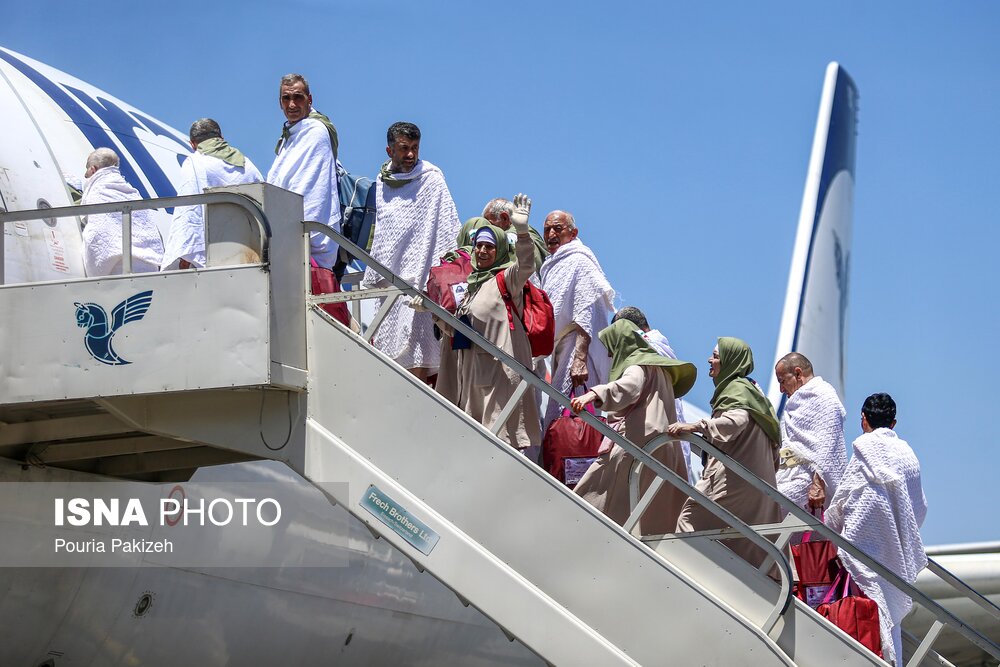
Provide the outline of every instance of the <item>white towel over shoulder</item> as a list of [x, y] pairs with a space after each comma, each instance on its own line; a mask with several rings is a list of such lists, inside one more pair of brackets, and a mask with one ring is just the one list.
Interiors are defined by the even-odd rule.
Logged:
[[[827, 525], [908, 583], [913, 583], [927, 562], [919, 530], [926, 516], [927, 504], [922, 490], [919, 463], [910, 446], [890, 429], [880, 428], [857, 438], [853, 444], [853, 454], [826, 514]], [[901, 655], [901, 622], [912, 606], [912, 600], [865, 565], [842, 551], [841, 559], [859, 586], [879, 607], [883, 653], [889, 662]]]
[[[289, 129], [290, 136], [282, 145], [267, 175], [267, 182], [303, 196], [303, 220], [320, 222], [340, 231], [341, 227], [341, 217], [336, 170], [336, 161], [327, 127], [318, 120], [307, 118], [292, 125]], [[311, 255], [321, 267], [332, 268], [337, 258], [338, 244], [330, 238], [318, 232], [312, 232], [311, 237]]]
[[[89, 215], [83, 231], [85, 269], [88, 276], [104, 276], [122, 273], [122, 219], [120, 213]], [[131, 221], [133, 272], [150, 272], [159, 270], [163, 253], [163, 245], [158, 230], [147, 209], [132, 212]], [[81, 205], [119, 202], [142, 199], [141, 194], [123, 178], [118, 167], [106, 167], [96, 171], [85, 183]]]
[[[441, 170], [425, 160], [419, 160], [411, 172], [397, 175], [400, 179], [413, 179], [399, 187], [387, 186], [380, 176], [376, 182], [376, 220], [371, 254], [375, 260], [418, 289], [424, 290], [432, 266], [436, 265], [441, 256], [453, 249], [460, 226], [457, 210]], [[415, 311], [407, 306], [408, 299], [400, 298], [386, 316], [373, 341], [374, 345], [405, 368], [429, 368], [435, 373], [440, 364], [440, 344], [433, 336], [433, 323], [430, 313]], [[383, 278], [369, 267], [361, 283], [362, 288], [380, 284]]]
[[847, 464], [847, 455], [844, 427], [846, 412], [834, 387], [816, 375], [800, 388], [787, 400], [781, 422], [781, 447], [791, 449], [796, 457], [806, 463], [800, 466], [779, 469], [777, 477], [777, 488], [791, 500], [801, 507], [807, 505], [808, 488], [812, 481], [813, 473], [819, 473], [826, 486], [826, 496], [829, 501], [835, 493]]
[[613, 311], [614, 292], [593, 252], [577, 238], [559, 247], [543, 264], [540, 271], [541, 284], [552, 302], [554, 312], [556, 336], [560, 337], [569, 326], [575, 323], [596, 342], [598, 330], [607, 326]]
[[[178, 196], [202, 194], [206, 188], [236, 185], [263, 181], [261, 173], [247, 157], [243, 167], [237, 167], [218, 158], [194, 151], [182, 165], [182, 181], [177, 192]], [[186, 206], [175, 208], [165, 246], [162, 268], [167, 269], [179, 259], [183, 259], [200, 268], [206, 265], [204, 230], [204, 206]]]
[[[541, 285], [552, 302], [555, 320], [556, 346], [552, 359], [552, 386], [568, 395], [572, 388], [570, 369], [577, 334], [572, 325], [578, 325], [591, 338], [587, 358], [588, 386], [607, 383], [610, 369], [610, 359], [607, 351], [596, 334], [607, 326], [614, 312], [613, 302], [615, 294], [594, 253], [577, 238], [558, 248], [543, 264], [540, 271]], [[562, 410], [558, 403], [549, 400], [544, 420], [546, 428]]]

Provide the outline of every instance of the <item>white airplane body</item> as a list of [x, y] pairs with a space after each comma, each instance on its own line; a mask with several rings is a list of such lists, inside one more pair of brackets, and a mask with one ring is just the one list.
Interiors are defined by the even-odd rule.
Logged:
[[[312, 485], [278, 462], [250, 462], [197, 469], [190, 483], [285, 481], [287, 502], [306, 509], [275, 546], [296, 562], [296, 555], [318, 550], [336, 553], [346, 564], [342, 567], [199, 568], [160, 567], [143, 556], [127, 568], [0, 568], [0, 665], [127, 665], [414, 664], [513, 665], [545, 663], [521, 643], [509, 640], [497, 626], [411, 562], [341, 507], [331, 505]], [[71, 205], [67, 176], [82, 173], [86, 155], [96, 147], [113, 147], [122, 158], [122, 175], [146, 197], [175, 196], [181, 161], [190, 153], [185, 135], [88, 84], [24, 56], [0, 48], [0, 124], [11, 137], [0, 150], [0, 206], [9, 211]], [[856, 90], [844, 71], [833, 64], [829, 76], [847, 78], [837, 91], [849, 97], [819, 121], [817, 141], [839, 132], [834, 144], [850, 150], [812, 158], [800, 226], [778, 352], [801, 349], [821, 368], [828, 363], [834, 370], [821, 373], [843, 393], [844, 362], [853, 180]], [[4, 230], [4, 275], [6, 283], [68, 280], [84, 276], [80, 220], [66, 219], [9, 224]], [[1, 483], [35, 481], [71, 483], [99, 480], [88, 472], [52, 467], [38, 468], [10, 455], [0, 422], [0, 458], [0, 479]], [[968, 553], [941, 555], [940, 560], [996, 601], [1000, 598], [1000, 550], [976, 554], [974, 569], [964, 570]], [[201, 546], [206, 556], [228, 547], [208, 540]], [[19, 518], [0, 514], [0, 528], [18, 526]], [[156, 222], [165, 233], [170, 212], [157, 211]]]

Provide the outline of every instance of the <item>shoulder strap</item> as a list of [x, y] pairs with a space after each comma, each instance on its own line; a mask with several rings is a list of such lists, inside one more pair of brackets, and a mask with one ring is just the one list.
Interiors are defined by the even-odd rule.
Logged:
[[505, 274], [504, 276], [505, 271], [501, 271], [496, 274], [496, 277], [499, 290], [502, 298], [506, 301], [510, 301], [510, 295], [506, 285]]
[[509, 326], [512, 331], [514, 328], [513, 316], [516, 315], [522, 324], [522, 328], [525, 328], [522, 316], [517, 312], [506, 284], [505, 274], [506, 270], [502, 270], [496, 274], [499, 291], [507, 310]]

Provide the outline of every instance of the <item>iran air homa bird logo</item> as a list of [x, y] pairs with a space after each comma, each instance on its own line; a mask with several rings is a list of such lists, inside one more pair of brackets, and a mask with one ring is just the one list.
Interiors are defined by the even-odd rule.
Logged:
[[125, 324], [142, 319], [150, 307], [152, 299], [152, 289], [129, 297], [117, 305], [112, 311], [110, 324], [106, 311], [102, 306], [92, 303], [81, 304], [75, 301], [77, 326], [86, 329], [85, 340], [85, 347], [96, 360], [109, 365], [124, 365], [132, 363], [118, 356], [112, 345], [113, 336]]

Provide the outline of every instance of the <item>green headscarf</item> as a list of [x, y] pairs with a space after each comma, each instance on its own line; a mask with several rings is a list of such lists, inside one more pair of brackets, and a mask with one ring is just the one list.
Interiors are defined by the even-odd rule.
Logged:
[[205, 155], [217, 158], [236, 167], [242, 168], [245, 164], [245, 156], [237, 149], [228, 144], [222, 137], [214, 137], [199, 142], [196, 148], [197, 151]]
[[713, 380], [716, 387], [710, 403], [714, 412], [736, 409], [745, 409], [762, 429], [774, 447], [779, 446], [780, 440], [779, 424], [773, 407], [768, 399], [746, 377], [754, 368], [752, 352], [748, 344], [741, 339], [730, 337], [719, 337], [718, 342], [720, 362], [720, 372]]
[[[332, 151], [335, 159], [338, 157], [339, 141], [337, 130], [328, 117], [317, 111], [311, 110], [308, 118], [320, 121], [326, 128], [330, 137]], [[281, 137], [278, 141], [275, 148], [275, 154], [278, 154], [283, 143], [290, 138], [290, 124], [283, 124]]]
[[[491, 224], [485, 217], [474, 217], [466, 221], [459, 231], [456, 242], [456, 247], [471, 254], [474, 243], [473, 236], [479, 228]], [[534, 228], [529, 227], [529, 233], [533, 246], [535, 270], [539, 271], [543, 262], [549, 255], [544, 239]], [[510, 243], [512, 256], [516, 251], [514, 243]], [[445, 259], [449, 259], [448, 254]]]
[[474, 246], [474, 236], [476, 231], [480, 228], [491, 224], [485, 217], [472, 217], [463, 224], [457, 236], [456, 243], [456, 247], [470, 253]]
[[671, 381], [676, 399], [684, 396], [694, 385], [697, 375], [695, 364], [659, 355], [642, 336], [642, 332], [638, 331], [634, 323], [621, 319], [597, 333], [600, 340], [612, 355], [612, 365], [609, 377], [610, 381], [618, 380], [629, 366], [656, 366], [662, 368]]
[[[473, 269], [467, 281], [468, 285], [466, 301], [470, 299], [485, 282], [494, 278], [497, 273], [513, 265], [514, 261], [510, 251], [510, 246], [506, 239], [506, 233], [500, 228], [490, 225], [487, 220], [486, 224], [480, 224], [476, 229], [476, 235], [483, 229], [489, 229], [495, 237], [497, 251], [494, 263], [488, 268], [480, 269], [475, 254], [472, 254], [472, 263]], [[483, 217], [477, 220], [486, 221]], [[474, 217], [470, 222], [478, 219]], [[472, 241], [474, 247], [474, 237]]]

